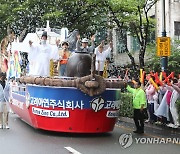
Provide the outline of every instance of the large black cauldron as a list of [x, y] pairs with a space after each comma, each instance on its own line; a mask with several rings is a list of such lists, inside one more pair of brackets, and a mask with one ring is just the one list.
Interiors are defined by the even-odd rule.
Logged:
[[83, 52], [76, 52], [72, 54], [73, 55], [69, 58], [66, 68], [66, 73], [68, 77], [82, 77], [88, 75], [90, 75], [91, 65], [91, 63], [92, 59], [90, 54]]

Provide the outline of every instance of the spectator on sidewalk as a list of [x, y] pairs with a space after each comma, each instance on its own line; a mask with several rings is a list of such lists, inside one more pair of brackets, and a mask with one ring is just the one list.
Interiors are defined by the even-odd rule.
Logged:
[[173, 83], [172, 86], [180, 95], [180, 78], [177, 83]]
[[[169, 121], [169, 109], [167, 101], [167, 96], [168, 92], [167, 88], [163, 85], [164, 86], [160, 86], [159, 94], [160, 102], [159, 100], [160, 104], [158, 108], [155, 112], [154, 114], [161, 119], [161, 123], [164, 124], [168, 123], [166, 122]], [[162, 96], [162, 101], [161, 99]]]
[[[179, 119], [177, 109], [176, 102], [179, 98], [180, 96], [176, 89], [173, 88], [173, 86], [170, 86], [166, 85], [167, 89], [172, 92], [172, 93], [169, 99], [168, 97], [167, 100], [169, 107], [169, 109], [170, 113], [169, 111], [170, 123], [166, 125], [169, 127], [176, 128], [180, 127], [179, 126]], [[176, 84], [178, 83], [177, 79], [173, 79], [171, 84], [174, 85], [172, 84]]]
[[153, 99], [156, 97], [154, 97], [156, 94], [156, 90], [152, 83], [148, 82], [149, 84], [146, 89], [146, 87], [145, 86], [145, 90], [147, 98], [147, 102], [149, 115], [149, 119], [148, 119], [149, 121], [148, 122], [152, 123], [156, 122], [157, 117], [154, 115], [154, 106], [156, 105], [157, 99]]
[[9, 85], [6, 81], [6, 73], [1, 72], [0, 75], [0, 129], [6, 128], [4, 129], [9, 129], [8, 122], [9, 110], [10, 108], [8, 103], [9, 97]]
[[136, 81], [134, 84], [134, 88], [131, 88], [128, 84], [127, 89], [128, 91], [133, 94], [133, 105], [134, 113], [133, 117], [136, 128], [136, 130], [132, 132], [135, 132], [133, 133], [143, 134], [144, 132], [144, 114], [147, 106], [146, 99], [146, 95], [144, 91], [141, 87], [141, 83], [140, 81]]
[[180, 125], [179, 119], [177, 106], [176, 103], [177, 99], [180, 98], [180, 94], [177, 92], [178, 91], [174, 89], [171, 96], [170, 103], [170, 111], [172, 115], [173, 121], [174, 124], [170, 126], [173, 128], [178, 128]]

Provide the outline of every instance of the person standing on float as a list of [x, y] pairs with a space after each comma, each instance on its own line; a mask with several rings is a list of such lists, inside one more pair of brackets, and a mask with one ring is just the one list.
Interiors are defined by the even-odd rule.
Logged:
[[90, 53], [92, 54], [94, 52], [95, 46], [94, 39], [95, 41], [95, 36], [94, 34], [91, 38], [91, 45], [89, 48], [88, 44], [89, 40], [87, 38], [83, 38], [81, 42], [83, 44], [80, 44], [80, 35], [77, 35], [76, 50], [77, 51], [79, 52]]
[[65, 41], [63, 43], [62, 41], [61, 47], [62, 45], [62, 50], [59, 51], [59, 56], [60, 60], [58, 64], [59, 76], [65, 76], [66, 74], [66, 66], [68, 61], [68, 57], [69, 58], [71, 53], [68, 49], [69, 47], [69, 43]]
[[109, 56], [112, 49], [112, 42], [110, 42], [108, 46], [107, 44], [105, 48], [104, 42], [103, 40], [99, 46], [95, 48], [95, 52], [94, 53], [96, 56], [96, 60], [95, 64], [96, 70], [96, 74], [103, 76], [104, 66], [105, 66], [106, 58]]
[[[47, 33], [48, 32], [44, 31], [41, 38], [41, 43], [37, 47], [33, 47], [31, 42], [30, 44], [29, 42], [30, 46], [30, 51], [28, 57], [30, 64], [33, 60], [33, 66], [30, 67], [30, 75], [39, 76], [49, 76], [50, 74], [50, 60], [53, 59], [58, 59], [58, 47], [56, 52], [55, 50], [54, 52], [54, 48], [52, 48], [52, 46], [47, 43]], [[55, 56], [56, 54], [54, 53], [57, 53], [57, 56]]]
[[37, 55], [38, 53], [37, 48], [38, 50], [37, 46], [35, 46], [31, 40], [29, 40], [29, 44], [30, 46], [28, 56], [29, 65], [28, 63], [29, 67], [29, 73], [27, 74], [31, 75], [35, 75], [36, 73], [35, 74], [36, 70], [36, 63], [38, 59]]

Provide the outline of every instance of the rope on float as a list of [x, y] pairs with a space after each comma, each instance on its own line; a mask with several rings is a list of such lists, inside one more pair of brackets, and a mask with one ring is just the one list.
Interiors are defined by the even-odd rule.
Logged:
[[108, 79], [110, 80], [105, 80], [102, 76], [98, 75], [95, 74], [95, 55], [92, 55], [91, 74], [87, 76], [76, 78], [71, 80], [63, 79], [52, 77], [39, 77], [27, 76], [23, 76], [20, 78], [20, 82], [23, 83], [29, 84], [33, 84], [45, 86], [49, 86], [66, 87], [75, 87], [82, 91], [84, 93], [89, 95], [90, 96], [99, 95], [103, 93], [106, 89], [107, 88], [124, 88], [126, 83], [124, 81], [116, 80]]
[[107, 88], [124, 88], [126, 84], [125, 82], [121, 80], [107, 79], [106, 80], [101, 76], [95, 74], [93, 77], [90, 75], [73, 79], [71, 80], [57, 78], [43, 77], [24, 76], [23, 75], [20, 79], [20, 82], [26, 84], [34, 84], [43, 86], [47, 86], [66, 87], [75, 87], [79, 89], [84, 93], [89, 95], [90, 96], [99, 95], [103, 93], [106, 89]]

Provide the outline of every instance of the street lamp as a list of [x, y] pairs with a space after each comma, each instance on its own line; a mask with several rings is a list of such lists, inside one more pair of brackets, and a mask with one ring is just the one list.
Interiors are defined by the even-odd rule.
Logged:
[[[165, 0], [162, 0], [162, 37], [166, 37], [166, 23], [165, 8]], [[162, 56], [161, 59], [161, 70], [166, 72], [167, 71], [168, 61], [168, 57], [166, 56]]]

